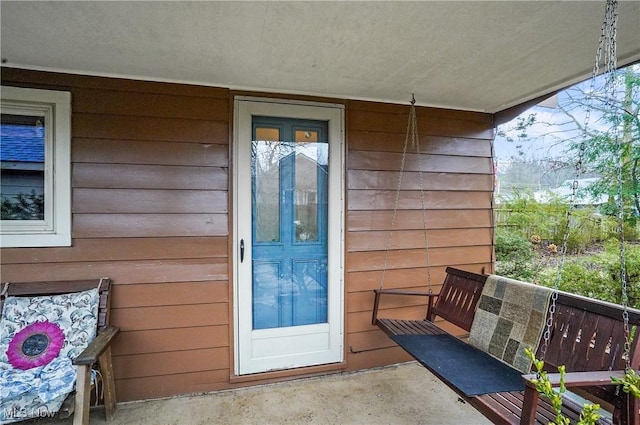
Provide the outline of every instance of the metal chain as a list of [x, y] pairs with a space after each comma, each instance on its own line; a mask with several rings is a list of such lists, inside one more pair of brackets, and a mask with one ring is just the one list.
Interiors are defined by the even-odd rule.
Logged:
[[[626, 369], [630, 369], [630, 354], [631, 348], [628, 303], [628, 284], [626, 262], [626, 255], [624, 229], [623, 170], [623, 146], [624, 142], [619, 135], [619, 114], [614, 114], [612, 136], [615, 141], [615, 145], [617, 173], [616, 177], [617, 191], [617, 228], [619, 243], [620, 277], [622, 290], [621, 301], [623, 308], [623, 323], [625, 339], [623, 354]], [[617, 46], [616, 42], [617, 32], [617, 0], [609, 0], [607, 4], [606, 16], [608, 21], [605, 43], [606, 72], [608, 76], [605, 86], [605, 98], [611, 107], [617, 97], [618, 80], [615, 75], [617, 68]]]
[[[562, 274], [565, 264], [572, 217], [578, 192], [579, 180], [584, 171], [584, 166], [583, 162], [587, 144], [587, 135], [586, 131], [590, 121], [591, 109], [587, 108], [583, 124], [585, 131], [583, 131], [582, 137], [579, 145], [578, 156], [575, 166], [575, 176], [572, 185], [572, 190], [566, 215], [566, 220], [560, 252], [561, 252], [561, 258], [554, 284], [553, 291], [550, 302], [549, 312], [543, 336], [543, 344], [540, 350], [540, 359], [544, 360], [550, 340], [557, 307], [557, 301]], [[607, 0], [607, 4], [605, 12], [605, 17], [601, 27], [601, 35], [600, 35], [590, 82], [590, 88], [589, 93], [594, 93], [595, 89], [595, 79], [599, 72], [600, 63], [602, 56], [603, 48], [605, 51], [605, 63], [609, 72], [611, 61], [612, 53], [609, 49], [612, 32], [615, 37], [615, 31], [617, 16], [616, 10], [617, 0]], [[615, 16], [615, 20], [611, 19]]]
[[400, 192], [402, 187], [403, 175], [405, 167], [407, 153], [409, 141], [410, 132], [412, 124], [412, 115], [415, 122], [415, 100], [412, 94], [409, 120], [407, 126], [400, 167], [395, 195], [394, 205], [391, 224], [391, 228], [389, 231], [382, 273], [380, 281], [380, 289], [383, 289], [388, 265], [389, 253], [396, 222], [399, 203]]
[[419, 136], [417, 126], [417, 119], [414, 104], [416, 99], [412, 98], [412, 104], [410, 116], [410, 122], [412, 129], [412, 146], [416, 152], [418, 160], [418, 173], [420, 189], [422, 220], [425, 248], [425, 261], [427, 273], [427, 278], [428, 292], [432, 294], [432, 285], [429, 249], [428, 231], [427, 226], [427, 214], [424, 190], [424, 181], [422, 165], [422, 156], [420, 148]]

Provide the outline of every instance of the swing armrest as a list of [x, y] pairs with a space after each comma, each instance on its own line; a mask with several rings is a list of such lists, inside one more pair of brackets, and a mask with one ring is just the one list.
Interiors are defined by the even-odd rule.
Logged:
[[382, 294], [389, 295], [414, 296], [421, 296], [428, 297], [427, 315], [428, 317], [433, 303], [433, 299], [440, 294], [417, 291], [387, 289], [389, 290], [381, 289], [374, 289], [375, 296], [372, 317], [372, 323], [375, 327], [376, 324], [380, 298]]
[[[596, 385], [600, 386], [609, 385], [617, 385], [612, 382], [612, 378], [621, 378], [625, 375], [625, 370], [617, 370], [615, 371], [600, 371], [578, 372], [569, 372], [565, 373], [565, 385], [567, 388], [574, 387], [589, 386]], [[549, 373], [547, 375], [552, 386], [557, 388], [560, 384], [560, 373]], [[535, 374], [522, 375], [523, 382], [529, 387], [535, 388], [535, 384], [531, 381], [538, 376]]]
[[[617, 385], [612, 382], [611, 378], [623, 378], [625, 371], [620, 370], [618, 371], [601, 371], [579, 372], [567, 372], [565, 375], [565, 387], [570, 388], [593, 386]], [[535, 423], [536, 409], [539, 397], [539, 394], [533, 381], [538, 376], [535, 374], [522, 375], [525, 386], [524, 398], [522, 408], [521, 420], [520, 425], [529, 425]], [[560, 373], [551, 373], [547, 375], [552, 387], [560, 387]]]

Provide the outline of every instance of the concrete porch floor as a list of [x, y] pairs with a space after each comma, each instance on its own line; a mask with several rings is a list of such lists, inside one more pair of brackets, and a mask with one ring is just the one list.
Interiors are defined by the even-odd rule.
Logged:
[[[91, 414], [90, 424], [130, 425], [209, 424], [328, 424], [397, 424], [480, 425], [491, 423], [469, 405], [460, 401], [455, 393], [417, 363], [412, 362], [387, 367], [351, 373], [337, 374], [240, 389], [229, 390], [201, 395], [119, 404], [113, 422], [105, 422], [102, 409], [94, 409]], [[57, 421], [40, 419], [22, 423], [42, 425], [54, 425], [71, 424], [72, 420]]]

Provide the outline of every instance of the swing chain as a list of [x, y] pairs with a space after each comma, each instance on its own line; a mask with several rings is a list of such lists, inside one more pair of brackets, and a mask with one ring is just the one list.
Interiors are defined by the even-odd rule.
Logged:
[[[575, 166], [575, 175], [572, 186], [572, 191], [570, 196], [561, 248], [561, 258], [555, 280], [549, 308], [549, 312], [543, 337], [543, 344], [540, 348], [540, 359], [544, 360], [551, 336], [556, 308], [560, 282], [566, 259], [571, 222], [577, 198], [580, 178], [584, 171], [584, 160], [587, 144], [587, 130], [590, 120], [591, 108], [587, 108], [585, 114], [582, 137], [579, 145], [578, 156]], [[595, 93], [595, 81], [599, 72], [603, 49], [605, 52], [606, 71], [611, 73], [615, 70], [616, 62], [615, 42], [617, 17], [617, 0], [607, 0], [605, 16], [603, 21], [590, 82], [590, 88], [589, 93]], [[626, 337], [625, 348], [627, 363], [629, 360], [630, 343], [629, 338], [628, 313], [625, 300], [626, 294], [626, 279], [623, 279], [623, 302], [625, 310], [623, 316]]]
[[[623, 324], [625, 339], [623, 354], [626, 370], [630, 369], [631, 365], [630, 353], [631, 349], [628, 303], [628, 285], [626, 261], [624, 226], [623, 172], [623, 141], [619, 135], [619, 116], [615, 113], [612, 127], [613, 131], [612, 137], [615, 141], [615, 145], [617, 173], [616, 177], [617, 191], [617, 229], [619, 241], [620, 277], [622, 290], [621, 301], [623, 308]], [[605, 101], [612, 107], [617, 95], [617, 89], [618, 81], [614, 74], [617, 69], [617, 46], [616, 42], [617, 28], [617, 0], [608, 0], [607, 5], [606, 18], [608, 19], [607, 34], [604, 45], [606, 70], [609, 76], [605, 84]], [[611, 93], [607, 97], [606, 93]]]
[[424, 190], [424, 179], [422, 165], [422, 156], [420, 148], [419, 135], [417, 127], [417, 119], [414, 105], [416, 99], [412, 98], [412, 109], [410, 117], [410, 121], [412, 129], [412, 146], [415, 150], [418, 161], [418, 175], [420, 187], [421, 210], [422, 220], [422, 227], [424, 236], [425, 250], [425, 261], [427, 273], [427, 284], [429, 294], [433, 293], [431, 275], [428, 234], [427, 225], [427, 214]]
[[400, 168], [395, 195], [393, 212], [391, 224], [391, 229], [388, 234], [386, 251], [380, 283], [380, 289], [383, 289], [388, 264], [389, 252], [391, 245], [393, 233], [396, 224], [400, 193], [402, 187], [403, 177], [406, 161], [409, 142], [411, 138], [411, 147], [416, 151], [418, 164], [418, 172], [420, 187], [422, 214], [422, 220], [424, 233], [427, 274], [427, 281], [429, 289], [429, 293], [432, 293], [432, 288], [430, 266], [429, 261], [427, 227], [426, 204], [424, 194], [424, 189], [422, 163], [417, 125], [417, 119], [415, 105], [415, 96], [412, 94], [410, 110], [403, 150]]
[[409, 141], [409, 135], [412, 123], [412, 116], [415, 122], [415, 98], [413, 94], [412, 95], [409, 120], [407, 126], [400, 167], [400, 171], [398, 175], [397, 185], [395, 193], [394, 205], [391, 223], [391, 228], [389, 231], [387, 240], [386, 249], [382, 272], [379, 288], [383, 290], [389, 259], [389, 255], [393, 234], [395, 228], [399, 203], [400, 193], [402, 188], [403, 176], [406, 160]]
[[[617, 189], [617, 197], [616, 202], [617, 210], [617, 228], [619, 248], [621, 295], [621, 301], [623, 308], [623, 327], [625, 338], [623, 350], [623, 358], [625, 362], [625, 369], [628, 370], [631, 366], [630, 361], [631, 342], [629, 321], [628, 298], [628, 284], [626, 262], [624, 227], [623, 172], [623, 142], [619, 135], [619, 115], [614, 113], [612, 129], [612, 137], [615, 142], [616, 163], [617, 171], [616, 179]], [[618, 17], [617, 10], [617, 0], [608, 0], [602, 32], [602, 38], [596, 60], [600, 59], [604, 49], [604, 57], [605, 71], [608, 75], [603, 91], [605, 92], [605, 101], [609, 107], [613, 108], [617, 95], [617, 89], [618, 81], [614, 74], [617, 69], [617, 46], [616, 42]]]

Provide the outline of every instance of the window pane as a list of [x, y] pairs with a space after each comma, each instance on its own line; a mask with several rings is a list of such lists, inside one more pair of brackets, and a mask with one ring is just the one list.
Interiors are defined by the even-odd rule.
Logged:
[[2, 114], [0, 126], [0, 186], [1, 220], [44, 220], [44, 185], [46, 125], [44, 116], [37, 116], [6, 114]]
[[295, 133], [295, 141], [300, 143], [311, 142], [318, 142], [318, 133], [317, 131], [309, 130], [296, 130]]

